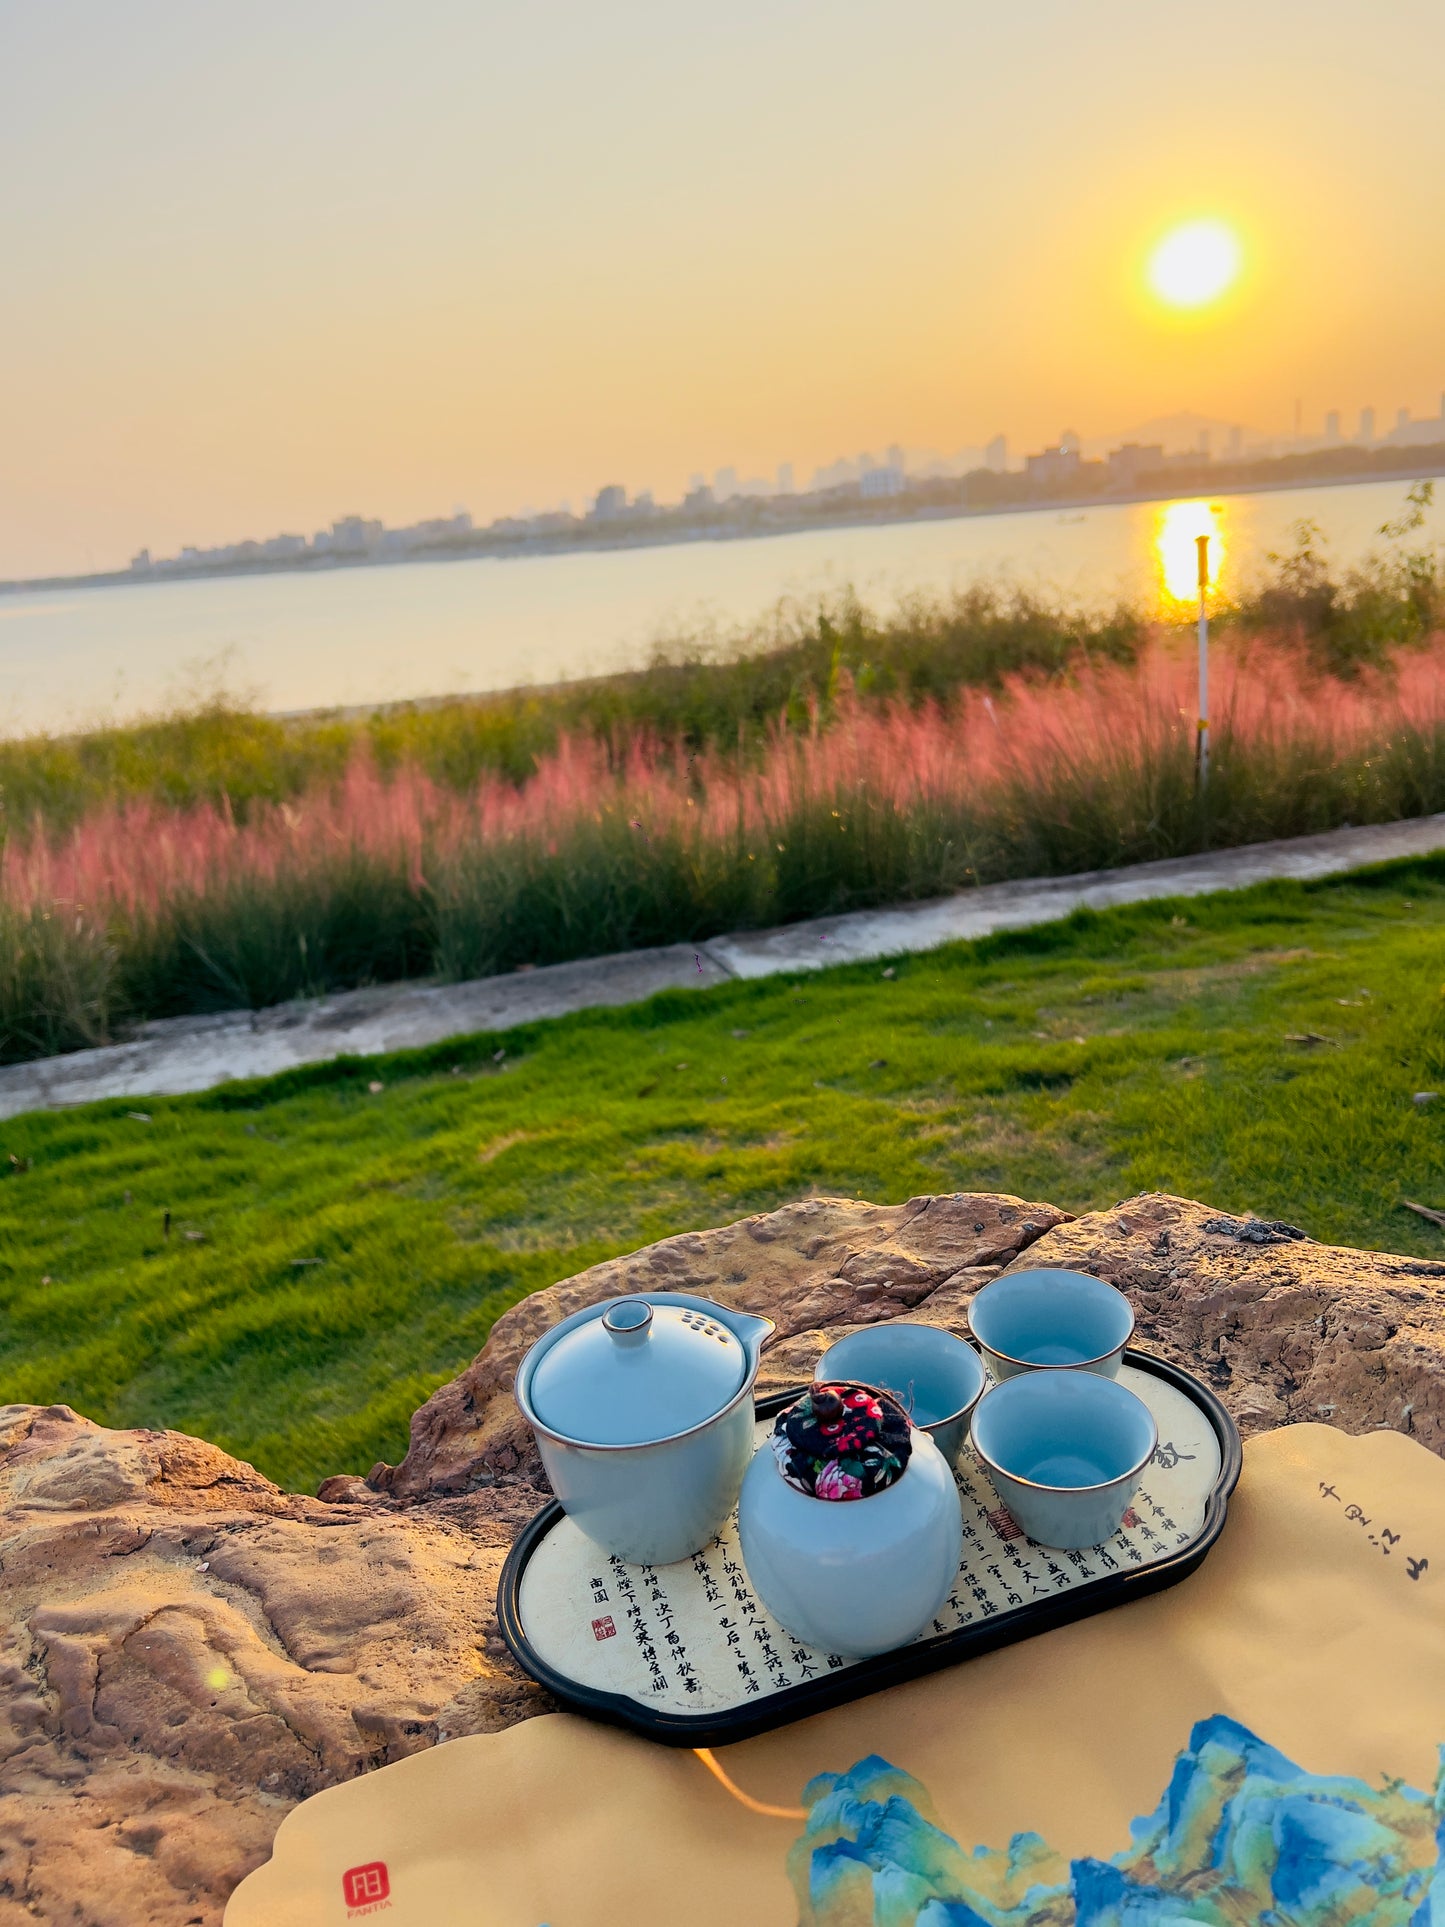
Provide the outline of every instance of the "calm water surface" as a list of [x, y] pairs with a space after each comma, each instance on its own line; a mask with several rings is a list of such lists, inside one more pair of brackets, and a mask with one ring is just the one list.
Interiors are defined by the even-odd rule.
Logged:
[[1193, 593], [1196, 533], [1209, 531], [1224, 590], [1248, 579], [1302, 516], [1318, 522], [1338, 563], [1358, 559], [1404, 498], [1403, 481], [1215, 498], [816, 531], [776, 537], [516, 559], [474, 559], [0, 597], [0, 735], [67, 727], [171, 704], [217, 682], [272, 709], [289, 710], [550, 682], [641, 663], [659, 638], [749, 622], [787, 597], [805, 601], [852, 586], [869, 604], [886, 607], [910, 591], [946, 592], [982, 579], [1010, 581], [1095, 601], [1126, 595], [1154, 605]]

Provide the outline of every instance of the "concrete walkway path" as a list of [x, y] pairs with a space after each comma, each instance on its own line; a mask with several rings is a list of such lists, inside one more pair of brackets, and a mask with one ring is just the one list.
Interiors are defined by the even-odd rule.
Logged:
[[345, 1054], [368, 1055], [429, 1045], [457, 1035], [503, 1029], [588, 1008], [634, 1002], [667, 988], [703, 988], [727, 981], [927, 951], [940, 945], [1062, 919], [1072, 911], [1236, 889], [1271, 879], [1316, 879], [1387, 861], [1445, 850], [1445, 814], [1073, 876], [1000, 883], [943, 899], [898, 908], [854, 913], [757, 932], [540, 968], [456, 985], [403, 982], [259, 1011], [165, 1020], [145, 1025], [127, 1043], [0, 1069], [0, 1118], [103, 1098], [192, 1093], [231, 1079], [263, 1076]]

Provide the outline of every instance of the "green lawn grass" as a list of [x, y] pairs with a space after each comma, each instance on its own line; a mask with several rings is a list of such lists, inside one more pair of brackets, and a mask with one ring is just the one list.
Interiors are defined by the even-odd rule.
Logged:
[[1082, 1210], [1152, 1187], [1289, 1220], [1323, 1240], [1445, 1256], [1445, 1234], [1398, 1207], [1401, 1195], [1445, 1206], [1445, 1103], [1417, 1108], [1412, 1093], [1445, 1085], [1445, 859], [1305, 888], [1293, 885], [1107, 913], [900, 962], [684, 994], [384, 1059], [352, 1060], [192, 1098], [107, 1103], [0, 1125], [0, 1399], [68, 1403], [109, 1424], [175, 1426], [210, 1438], [295, 1487], [402, 1452], [410, 1410], [475, 1352], [505, 1306], [612, 1253], [818, 1191], [893, 1202], [926, 1190], [1000, 1189]]

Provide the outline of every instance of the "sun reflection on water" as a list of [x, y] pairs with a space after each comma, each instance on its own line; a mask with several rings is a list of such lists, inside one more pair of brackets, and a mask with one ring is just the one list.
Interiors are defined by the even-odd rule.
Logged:
[[1197, 537], [1206, 534], [1210, 539], [1208, 561], [1210, 587], [1217, 590], [1227, 554], [1221, 509], [1203, 500], [1186, 500], [1160, 505], [1156, 519], [1153, 543], [1161, 597], [1165, 604], [1198, 604], [1198, 566]]

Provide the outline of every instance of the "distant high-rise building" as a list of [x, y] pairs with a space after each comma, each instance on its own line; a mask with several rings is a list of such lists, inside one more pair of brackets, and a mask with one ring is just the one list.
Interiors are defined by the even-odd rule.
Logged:
[[1399, 447], [1433, 447], [1445, 442], [1445, 395], [1441, 396], [1440, 415], [1414, 419], [1408, 407], [1398, 409], [1395, 428], [1380, 439], [1384, 445]]
[[906, 456], [903, 447], [897, 444], [889, 445], [887, 453], [887, 466], [901, 473], [906, 473]]
[[1055, 446], [1025, 457], [1025, 472], [1031, 484], [1041, 489], [1053, 489], [1077, 478], [1080, 462], [1078, 438], [1073, 436], [1074, 447], [1066, 446], [1064, 438]]
[[996, 473], [1004, 473], [1008, 465], [1006, 435], [998, 434], [987, 443], [984, 450], [984, 463], [987, 468]]
[[152, 565], [152, 559], [148, 548], [142, 548], [137, 554], [132, 557], [129, 565], [132, 572], [142, 573], [150, 571]]
[[[337, 518], [332, 525], [327, 546], [332, 554], [361, 555], [380, 545], [384, 532], [383, 523], [353, 514]], [[321, 546], [319, 538], [313, 546]]]
[[715, 498], [713, 489], [700, 477], [694, 477], [694, 484], [683, 499], [682, 508], [686, 512], [695, 514], [714, 506]]
[[840, 455], [832, 464], [815, 470], [810, 486], [814, 491], [838, 488], [858, 479], [859, 471], [857, 464], [849, 458]]
[[1061, 434], [1058, 446], [1060, 452], [1077, 456], [1081, 454], [1082, 445], [1081, 440], [1077, 432], [1071, 429], [1065, 429]]
[[793, 464], [789, 461], [779, 465], [776, 474], [776, 488], [778, 494], [787, 495], [794, 492], [795, 485]]
[[719, 501], [725, 501], [737, 495], [739, 491], [738, 473], [735, 467], [724, 467], [716, 471], [713, 484], [716, 497]]
[[906, 478], [902, 469], [891, 465], [884, 465], [865, 469], [859, 481], [859, 491], [864, 498], [873, 499], [897, 496], [903, 494], [906, 484]]
[[1130, 490], [1137, 486], [1141, 475], [1163, 469], [1165, 460], [1163, 445], [1158, 443], [1144, 445], [1129, 443], [1109, 452], [1107, 460], [1110, 483]]
[[1232, 459], [1238, 459], [1243, 453], [1243, 430], [1241, 425], [1233, 425], [1229, 431], [1227, 441], [1227, 454]]
[[1371, 406], [1364, 406], [1360, 411], [1357, 439], [1360, 443], [1369, 444], [1375, 440], [1375, 409]]
[[1331, 410], [1326, 412], [1324, 432], [1326, 442], [1336, 443], [1341, 440], [1341, 416], [1339, 410]]
[[624, 513], [627, 506], [627, 495], [624, 485], [606, 485], [598, 490], [591, 513], [596, 520], [612, 519]]
[[1201, 459], [1206, 461], [1210, 459], [1211, 453], [1211, 431], [1206, 427], [1199, 431], [1197, 439], [1197, 452]]

